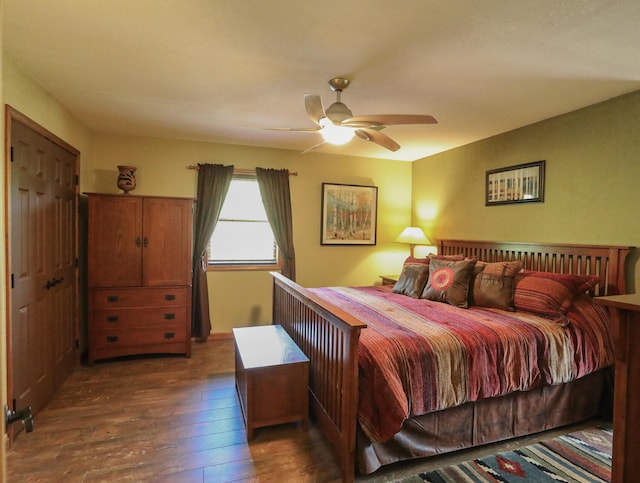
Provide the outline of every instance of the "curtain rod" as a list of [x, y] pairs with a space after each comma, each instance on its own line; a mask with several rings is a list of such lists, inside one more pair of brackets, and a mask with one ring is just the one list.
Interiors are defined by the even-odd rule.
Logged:
[[[255, 175], [256, 174], [256, 170], [254, 169], [250, 169], [234, 168], [234, 174], [251, 174]], [[190, 165], [186, 168], [192, 170], [197, 170], [199, 169], [198, 165]], [[298, 176], [298, 172], [289, 172], [290, 177], [291, 176]]]

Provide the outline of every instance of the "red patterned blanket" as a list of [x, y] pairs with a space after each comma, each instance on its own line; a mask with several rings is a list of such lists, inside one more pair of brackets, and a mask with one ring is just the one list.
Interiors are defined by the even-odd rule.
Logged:
[[613, 364], [613, 346], [606, 311], [592, 303], [588, 297], [577, 297], [567, 314], [570, 323], [565, 326], [533, 314], [477, 307], [462, 309], [447, 304], [391, 293], [389, 286], [376, 287], [333, 287], [308, 289], [332, 304], [366, 322], [368, 326], [361, 334], [359, 349], [359, 423], [372, 441], [386, 441], [399, 431], [404, 421], [411, 417], [490, 397], [501, 396], [516, 391], [524, 391], [541, 385], [566, 383]]

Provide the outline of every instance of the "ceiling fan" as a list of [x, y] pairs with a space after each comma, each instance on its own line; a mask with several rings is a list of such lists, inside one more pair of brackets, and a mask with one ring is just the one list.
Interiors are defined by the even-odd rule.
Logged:
[[355, 135], [364, 140], [373, 142], [391, 151], [397, 151], [401, 146], [391, 138], [380, 131], [389, 125], [416, 124], [434, 124], [438, 122], [433, 116], [427, 115], [399, 114], [381, 114], [353, 116], [352, 112], [341, 100], [341, 94], [350, 84], [350, 80], [343, 77], [336, 77], [329, 80], [328, 83], [332, 91], [336, 92], [336, 101], [325, 110], [319, 95], [305, 94], [304, 99], [306, 111], [309, 117], [317, 126], [312, 128], [273, 128], [277, 130], [282, 130], [302, 132], [319, 132], [323, 137], [323, 141], [303, 151], [305, 153], [317, 148], [326, 143], [341, 145], [349, 142]]

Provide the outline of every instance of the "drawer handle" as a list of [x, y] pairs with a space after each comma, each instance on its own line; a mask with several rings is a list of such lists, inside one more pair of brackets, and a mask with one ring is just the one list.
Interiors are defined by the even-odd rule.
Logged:
[[115, 296], [114, 295], [110, 296], [107, 296], [107, 301], [110, 302], [118, 302], [119, 300], [119, 296]]
[[166, 294], [164, 297], [164, 299], [168, 301], [172, 301], [176, 299], [176, 296], [173, 294]]
[[175, 313], [165, 313], [164, 315], [164, 319], [167, 320], [174, 320], [175, 318]]
[[173, 332], [165, 332], [164, 334], [164, 338], [167, 339], [171, 339], [175, 337], [175, 333]]
[[118, 322], [119, 318], [119, 316], [115, 315], [110, 315], [112, 316], [107, 316], [107, 322], [112, 323]]
[[107, 336], [106, 340], [110, 343], [114, 343], [118, 341], [118, 336]]

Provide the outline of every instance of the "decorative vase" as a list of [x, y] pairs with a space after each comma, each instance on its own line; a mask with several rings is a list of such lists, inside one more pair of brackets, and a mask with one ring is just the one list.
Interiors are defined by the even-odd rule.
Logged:
[[127, 194], [131, 191], [135, 189], [136, 183], [135, 172], [137, 168], [132, 166], [117, 166], [119, 172], [117, 180], [117, 185], [119, 189], [123, 190], [123, 194]]

